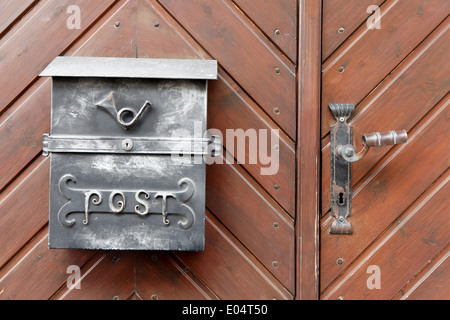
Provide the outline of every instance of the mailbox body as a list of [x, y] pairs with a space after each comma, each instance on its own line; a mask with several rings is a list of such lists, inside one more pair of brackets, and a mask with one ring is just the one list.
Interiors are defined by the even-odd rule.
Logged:
[[207, 98], [207, 80], [216, 78], [217, 66], [215, 61], [106, 58], [65, 58], [59, 57], [40, 75], [53, 77], [51, 125], [50, 135], [44, 135], [44, 154], [50, 154], [50, 189], [49, 248], [160, 250], [200, 251], [204, 249], [205, 209], [205, 163], [202, 158], [206, 153], [207, 140], [203, 134], [206, 130]]

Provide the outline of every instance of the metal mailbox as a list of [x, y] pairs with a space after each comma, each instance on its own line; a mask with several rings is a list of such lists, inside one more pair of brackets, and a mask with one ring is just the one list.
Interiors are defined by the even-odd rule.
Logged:
[[52, 93], [51, 132], [44, 135], [43, 154], [50, 157], [50, 187], [49, 248], [60, 248], [200, 251], [204, 249], [205, 209], [205, 162], [201, 157], [221, 150], [214, 137], [208, 137], [204, 134], [207, 128], [207, 80], [217, 79], [217, 62], [212, 60], [193, 60], [69, 57], [57, 57], [40, 75], [53, 77]]

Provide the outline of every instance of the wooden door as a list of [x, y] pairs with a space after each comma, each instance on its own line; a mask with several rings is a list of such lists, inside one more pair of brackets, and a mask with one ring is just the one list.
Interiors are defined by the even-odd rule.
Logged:
[[[306, 34], [298, 35], [298, 0], [255, 1], [241, 0], [40, 0], [15, 1], [2, 0], [0, 6], [0, 142], [2, 149], [0, 157], [0, 299], [285, 299], [317, 297], [317, 263], [316, 210], [309, 213], [299, 210], [308, 203], [297, 201], [297, 181], [301, 175], [297, 163], [301, 151], [298, 136], [298, 60], [299, 44]], [[278, 130], [279, 142], [271, 152], [279, 153], [279, 170], [273, 175], [261, 175], [262, 164], [237, 163], [209, 166], [207, 171], [206, 250], [198, 253], [59, 250], [48, 250], [48, 202], [49, 160], [41, 156], [42, 134], [49, 132], [50, 118], [51, 80], [37, 76], [55, 57], [59, 55], [109, 57], [217, 59], [219, 64], [219, 80], [210, 82], [208, 126], [223, 131], [230, 129]], [[315, 21], [320, 23], [320, 1], [314, 1]], [[309, 172], [314, 181], [318, 167]], [[314, 148], [312, 158], [317, 160], [318, 148]], [[320, 37], [312, 38], [319, 49]], [[79, 286], [72, 286], [78, 275], [80, 280]], [[300, 51], [301, 57], [307, 57], [309, 51]]]
[[[322, 178], [320, 288], [322, 299], [450, 299], [450, 279], [448, 262], [450, 233], [449, 210], [449, 110], [450, 66], [448, 62], [450, 49], [449, 18], [450, 4], [447, 0], [415, 1], [370, 0], [364, 1], [323, 0], [323, 4], [322, 83]], [[352, 215], [349, 219], [353, 227], [354, 235], [330, 235], [329, 230], [333, 219], [330, 215], [330, 163], [329, 128], [335, 121], [328, 109], [328, 103], [348, 103], [357, 104], [350, 123], [354, 127], [355, 147], [360, 148], [362, 134], [376, 131], [407, 130], [410, 138], [406, 144], [372, 149], [364, 159], [353, 164], [353, 204]], [[371, 25], [378, 6], [381, 19], [378, 26]]]

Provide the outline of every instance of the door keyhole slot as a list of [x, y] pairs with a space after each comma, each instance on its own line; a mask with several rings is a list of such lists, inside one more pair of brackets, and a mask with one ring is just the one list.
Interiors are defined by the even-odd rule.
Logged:
[[344, 193], [340, 192], [339, 194], [338, 201], [338, 205], [340, 206], [344, 206], [345, 204], [345, 202]]

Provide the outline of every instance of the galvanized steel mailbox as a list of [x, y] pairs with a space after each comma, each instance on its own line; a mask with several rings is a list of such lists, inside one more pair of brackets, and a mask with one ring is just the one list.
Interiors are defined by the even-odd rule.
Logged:
[[200, 157], [219, 151], [221, 146], [213, 138], [203, 135], [207, 128], [207, 80], [217, 79], [217, 62], [210, 60], [182, 60], [70, 57], [57, 57], [40, 75], [53, 77], [51, 124], [51, 133], [44, 135], [43, 155], [50, 155], [50, 187], [49, 248], [160, 250], [175, 250], [198, 251], [204, 249], [205, 205], [205, 163]]

